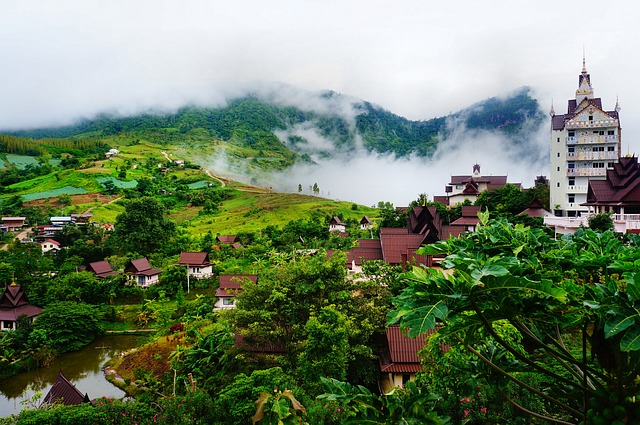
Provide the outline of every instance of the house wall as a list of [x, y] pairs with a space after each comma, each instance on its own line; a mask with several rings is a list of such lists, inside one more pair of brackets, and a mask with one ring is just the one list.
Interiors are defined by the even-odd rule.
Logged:
[[188, 275], [199, 279], [204, 278], [210, 277], [213, 275], [212, 266], [210, 265], [211, 266], [201, 267], [197, 267], [191, 266], [187, 267]]
[[215, 304], [214, 303], [213, 311], [218, 310], [231, 309], [236, 307], [235, 303], [235, 299], [231, 297], [219, 297]]

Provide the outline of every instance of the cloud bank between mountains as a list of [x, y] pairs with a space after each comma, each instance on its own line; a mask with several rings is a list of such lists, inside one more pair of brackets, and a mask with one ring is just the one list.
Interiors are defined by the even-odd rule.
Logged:
[[[366, 151], [359, 137], [355, 138], [355, 147], [348, 149], [336, 148], [333, 142], [323, 137], [311, 123], [305, 123], [275, 133], [283, 143], [299, 153], [307, 153], [316, 164], [300, 163], [285, 171], [276, 173], [257, 173], [240, 163], [231, 161], [223, 155], [198, 159], [199, 163], [217, 173], [245, 182], [285, 192], [298, 192], [300, 184], [305, 194], [311, 194], [311, 187], [316, 183], [320, 189], [320, 196], [372, 206], [379, 201], [389, 201], [398, 206], [406, 205], [421, 193], [426, 193], [432, 200], [434, 195], [444, 195], [444, 187], [450, 180], [450, 175], [471, 174], [473, 164], [480, 163], [482, 175], [507, 175], [509, 182], [522, 183], [523, 187], [532, 187], [536, 175], [548, 175], [548, 131], [546, 122], [528, 130], [529, 138], [526, 142], [526, 149], [511, 142], [503, 134], [496, 131], [467, 130], [461, 122], [448, 120], [448, 137], [439, 143], [437, 150], [432, 158], [413, 156], [406, 158], [397, 158], [391, 154], [382, 154]], [[252, 94], [283, 106], [294, 106], [304, 110], [340, 114], [354, 131], [359, 100], [348, 96], [326, 97], [315, 95], [289, 87], [281, 86], [276, 89], [253, 89]], [[288, 141], [292, 134], [306, 139], [306, 144], [290, 145]]]

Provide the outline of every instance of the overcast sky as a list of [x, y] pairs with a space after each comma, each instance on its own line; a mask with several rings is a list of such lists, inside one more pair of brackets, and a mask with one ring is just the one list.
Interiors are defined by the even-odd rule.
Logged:
[[614, 2], [541, 0], [529, 2], [499, 0], [436, 2], [420, 0], [393, 1], [361, 0], [235, 0], [231, 1], [155, 0], [55, 0], [0, 0], [0, 129], [58, 124], [102, 111], [136, 112], [151, 107], [176, 107], [189, 101], [214, 105], [248, 85], [265, 82], [281, 82], [309, 90], [329, 89], [375, 103], [408, 119], [427, 119], [456, 111], [488, 97], [504, 94], [526, 84], [532, 87], [546, 112], [553, 101], [557, 113], [565, 112], [567, 99], [574, 97], [584, 49], [596, 96], [602, 97], [605, 109], [612, 110], [619, 96], [623, 134], [623, 150], [637, 153], [640, 147], [640, 99], [637, 82], [640, 57], [638, 15], [633, 1]]

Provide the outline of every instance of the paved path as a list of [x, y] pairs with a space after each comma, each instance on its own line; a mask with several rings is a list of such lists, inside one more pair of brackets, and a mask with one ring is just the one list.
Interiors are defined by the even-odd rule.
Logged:
[[[21, 241], [27, 238], [28, 234], [29, 234], [30, 230], [24, 230], [17, 234], [17, 237], [20, 242]], [[8, 244], [5, 244], [0, 247], [0, 250], [8, 250]]]

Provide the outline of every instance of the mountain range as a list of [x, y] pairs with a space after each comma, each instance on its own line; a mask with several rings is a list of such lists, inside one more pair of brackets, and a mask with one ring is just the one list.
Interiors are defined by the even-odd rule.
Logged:
[[446, 116], [416, 121], [406, 119], [369, 102], [352, 98], [331, 91], [309, 95], [309, 102], [289, 101], [258, 93], [250, 94], [229, 100], [226, 105], [218, 107], [186, 106], [174, 111], [150, 111], [134, 116], [121, 116], [117, 114], [102, 114], [89, 119], [81, 119], [72, 125], [10, 132], [12, 135], [35, 139], [49, 138], [102, 139], [121, 135], [166, 143], [202, 142], [217, 140], [233, 147], [247, 157], [269, 159], [263, 162], [262, 168], [285, 168], [298, 161], [313, 162], [322, 158], [363, 149], [369, 152], [394, 155], [398, 158], [414, 156], [430, 158], [441, 142], [456, 128], [462, 126], [469, 131], [490, 131], [502, 133], [509, 144], [520, 146], [525, 154], [532, 129], [538, 128], [545, 118], [536, 99], [532, 97], [530, 88], [523, 87], [504, 97], [493, 97]]

